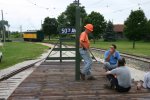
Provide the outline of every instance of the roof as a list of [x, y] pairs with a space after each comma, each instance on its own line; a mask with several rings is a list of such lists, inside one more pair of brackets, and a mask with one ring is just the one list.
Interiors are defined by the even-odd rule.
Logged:
[[39, 30], [26, 30], [28, 31], [24, 31], [23, 33], [35, 33]]
[[114, 27], [114, 31], [117, 32], [123, 32], [124, 28], [124, 25], [122, 24], [115, 24]]

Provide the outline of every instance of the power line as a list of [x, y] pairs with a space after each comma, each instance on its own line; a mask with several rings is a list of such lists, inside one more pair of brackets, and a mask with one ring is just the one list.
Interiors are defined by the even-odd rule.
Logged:
[[[138, 7], [141, 8], [141, 6], [145, 5], [150, 3], [150, 1], [147, 1], [142, 3], [138, 3], [133, 5], [131, 5], [125, 8], [122, 8], [123, 9], [115, 10], [109, 13], [118, 13], [118, 12], [122, 12], [126, 10], [128, 10], [134, 7]], [[93, 3], [87, 6], [86, 8], [91, 8], [93, 6], [97, 7], [97, 6], [95, 6], [95, 5], [98, 5], [99, 6], [98, 4], [102, 4], [103, 1], [105, 0], [103, 0]], [[106, 4], [106, 6], [105, 7], [110, 8], [111, 6], [109, 4]], [[124, 5], [123, 3], [122, 5]], [[94, 4], [96, 4], [94, 5]]]
[[96, 4], [98, 6], [102, 5], [102, 2], [105, 0], [100, 0], [102, 1], [98, 1], [86, 6], [86, 8], [92, 8], [90, 7], [95, 6], [96, 8]]
[[[26, 0], [27, 2], [39, 8], [41, 8], [49, 11], [51, 9], [49, 7], [45, 7], [37, 4], [38, 3], [35, 3], [30, 0]], [[55, 7], [52, 9], [57, 9]]]
[[98, 1], [93, 3], [87, 6], [93, 6], [101, 4], [104, 0], [100, 0], [102, 1]]
[[131, 8], [139, 6], [138, 7], [141, 8], [140, 6], [142, 6], [142, 5], [150, 3], [150, 1], [146, 1], [148, 2], [140, 3], [136, 4], [129, 7], [117, 10], [116, 10], [111, 13], [123, 12], [121, 11], [129, 10]]

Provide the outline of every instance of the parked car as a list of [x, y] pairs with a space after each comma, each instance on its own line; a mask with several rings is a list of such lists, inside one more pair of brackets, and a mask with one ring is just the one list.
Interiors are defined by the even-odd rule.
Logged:
[[[0, 52], [0, 63], [2, 60], [3, 55], [1, 51]], [[3, 47], [3, 43], [0, 43], [0, 47]]]
[[3, 55], [1, 51], [0, 53], [0, 63], [2, 60]]

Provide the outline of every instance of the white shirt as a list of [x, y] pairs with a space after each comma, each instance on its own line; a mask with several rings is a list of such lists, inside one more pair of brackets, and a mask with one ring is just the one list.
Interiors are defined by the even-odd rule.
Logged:
[[131, 74], [129, 68], [126, 66], [122, 66], [120, 67], [119, 67], [110, 71], [110, 73], [116, 75], [118, 80], [118, 84], [123, 87], [126, 88], [131, 87]]
[[144, 80], [143, 87], [146, 88], [150, 88], [150, 72], [147, 72], [144, 76]]

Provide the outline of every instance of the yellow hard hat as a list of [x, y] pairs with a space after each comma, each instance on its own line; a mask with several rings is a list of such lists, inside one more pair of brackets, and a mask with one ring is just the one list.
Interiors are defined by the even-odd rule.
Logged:
[[91, 24], [86, 24], [88, 25], [84, 26], [85, 28], [92, 32], [93, 30], [93, 25]]

